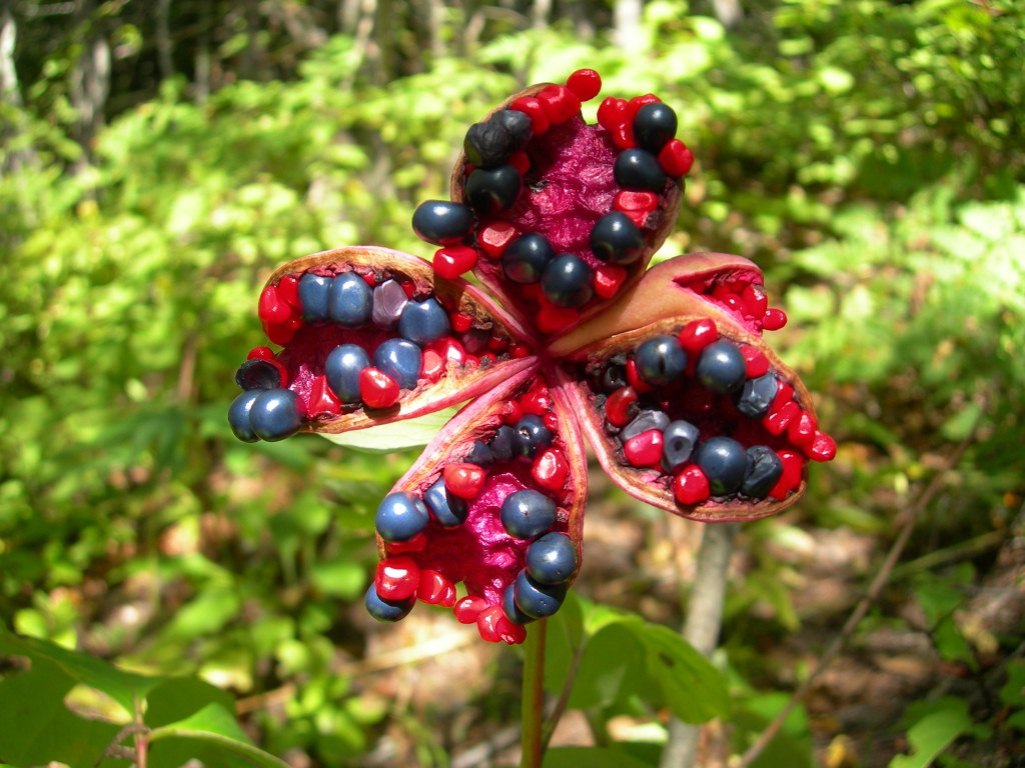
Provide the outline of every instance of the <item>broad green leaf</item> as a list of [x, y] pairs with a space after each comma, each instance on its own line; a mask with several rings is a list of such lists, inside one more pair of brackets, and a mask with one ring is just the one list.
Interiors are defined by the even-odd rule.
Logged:
[[193, 752], [192, 757], [202, 759], [209, 765], [227, 768], [287, 768], [287, 764], [275, 757], [253, 746], [230, 712], [219, 703], [210, 703], [185, 719], [156, 728], [149, 734], [152, 747], [152, 764], [157, 768], [170, 768], [177, 763], [167, 761], [173, 754], [176, 761], [183, 747]]
[[626, 626], [628, 622], [617, 622], [605, 626], [586, 642], [577, 671], [575, 682], [569, 700], [569, 707], [584, 709], [595, 706], [607, 707], [623, 699], [631, 692], [644, 685], [645, 671], [642, 648], [635, 634]]
[[561, 609], [553, 616], [547, 619], [547, 626], [544, 675], [544, 687], [554, 695], [560, 695], [566, 681], [566, 677], [581, 644], [584, 640], [581, 601], [574, 591], [570, 591]]
[[389, 423], [367, 429], [335, 434], [321, 434], [324, 438], [336, 444], [369, 452], [381, 453], [394, 451], [407, 448], [424, 446], [431, 441], [459, 409], [454, 407], [413, 419]]
[[966, 702], [952, 697], [947, 697], [935, 703], [940, 707], [920, 718], [906, 733], [911, 749], [911, 754], [895, 756], [888, 764], [889, 768], [927, 768], [956, 738], [973, 727]]
[[649, 768], [657, 764], [643, 762], [617, 749], [593, 747], [561, 747], [548, 750], [544, 757], [543, 768]]

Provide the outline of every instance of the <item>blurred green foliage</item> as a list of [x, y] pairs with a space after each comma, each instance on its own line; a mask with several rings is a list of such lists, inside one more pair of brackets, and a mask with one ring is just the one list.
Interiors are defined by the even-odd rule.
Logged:
[[[1025, 10], [1015, 1], [752, 0], [738, 26], [727, 30], [700, 2], [646, 2], [640, 53], [611, 45], [606, 6], [590, 38], [565, 20], [533, 29], [501, 17], [472, 44], [456, 45], [468, 6], [447, 4], [438, 31], [445, 50], [418, 58], [393, 39], [398, 63], [383, 75], [366, 59], [366, 41], [340, 30], [290, 58], [274, 35], [239, 28], [212, 41], [222, 78], [208, 95], [197, 93], [195, 73], [183, 66], [147, 87], [116, 69], [106, 122], [85, 142], [69, 84], [86, 41], [105, 30], [125, 61], [149, 55], [136, 4], [103, 3], [62, 37], [46, 20], [20, 19], [21, 98], [1, 100], [0, 262], [0, 621], [25, 636], [46, 639], [154, 675], [193, 674], [245, 698], [290, 689], [283, 712], [254, 707], [246, 724], [273, 755], [301, 752], [319, 764], [352, 764], [409, 714], [358, 687], [339, 665], [362, 654], [368, 627], [357, 606], [373, 560], [371, 508], [411, 461], [411, 454], [366, 455], [313, 438], [243, 446], [224, 424], [234, 367], [260, 339], [254, 301], [267, 273], [282, 261], [342, 244], [375, 243], [428, 255], [407, 224], [417, 201], [446, 194], [448, 166], [467, 126], [516, 87], [591, 66], [603, 72], [606, 93], [633, 95], [640, 83], [678, 109], [682, 135], [699, 157], [682, 215], [665, 251], [724, 250], [755, 258], [792, 322], [776, 343], [819, 398], [820, 416], [842, 443], [836, 463], [815, 470], [799, 524], [849, 528], [887, 539], [892, 518], [962, 439], [975, 438], [928, 514], [912, 555], [942, 549], [994, 529], [1012, 531], [1025, 489], [1020, 416], [1025, 410]], [[756, 567], [731, 599], [728, 621], [735, 749], [743, 750], [784, 699], [752, 682], [766, 674], [754, 638], [797, 630], [792, 566], [770, 555], [797, 533], [792, 520], [751, 525], [748, 536]], [[622, 711], [655, 721], [659, 707], [693, 717], [669, 680], [657, 696], [620, 683], [640, 679], [626, 668], [597, 666], [570, 699], [600, 721]], [[975, 572], [951, 569], [912, 586], [945, 661], [976, 665], [975, 651], [952, 618], [970, 594]], [[940, 753], [948, 744], [928, 740], [937, 722], [972, 734], [989, 718], [957, 703], [909, 713], [909, 738], [918, 755]], [[774, 744], [776, 764], [808, 764], [811, 746], [808, 721], [800, 709]], [[658, 629], [633, 617], [589, 636], [597, 649], [618, 632], [656, 659]], [[437, 734], [405, 727], [422, 755], [439, 755]], [[582, 764], [572, 750], [552, 753], [552, 765]], [[238, 58], [250, 48], [266, 56], [255, 71]], [[769, 605], [768, 628], [748, 615], [753, 604]], [[641, 748], [628, 759], [651, 765]]]

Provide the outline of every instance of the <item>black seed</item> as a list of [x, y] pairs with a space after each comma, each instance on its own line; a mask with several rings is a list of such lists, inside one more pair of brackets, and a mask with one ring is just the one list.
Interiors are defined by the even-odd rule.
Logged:
[[503, 270], [507, 277], [514, 282], [522, 284], [529, 284], [539, 282], [546, 266], [556, 256], [553, 248], [545, 237], [537, 233], [527, 233], [515, 239], [505, 250], [502, 255], [502, 264]]
[[479, 440], [476, 440], [470, 452], [463, 461], [484, 467], [489, 466], [494, 460], [494, 456], [492, 451], [486, 444]]
[[507, 209], [514, 204], [520, 191], [522, 181], [518, 171], [510, 165], [504, 165], [494, 168], [478, 168], [471, 173], [466, 182], [465, 193], [470, 207], [481, 216]]
[[643, 410], [638, 413], [636, 417], [623, 428], [619, 436], [620, 440], [624, 442], [644, 432], [655, 429], [661, 432], [669, 425], [670, 421], [668, 415], [664, 412], [656, 410]]
[[779, 385], [775, 376], [771, 372], [763, 376], [745, 381], [737, 402], [737, 409], [743, 414], [751, 418], [762, 418], [768, 411], [777, 393]]
[[634, 136], [639, 146], [657, 155], [666, 143], [675, 136], [677, 129], [677, 116], [671, 108], [662, 103], [651, 103], [641, 107], [634, 118], [633, 127]]
[[614, 164], [614, 174], [617, 184], [623, 188], [633, 190], [647, 190], [659, 193], [663, 192], [667, 178], [656, 157], [649, 152], [639, 149], [629, 149], [620, 153], [617, 157]]
[[280, 374], [277, 368], [266, 360], [252, 359], [243, 363], [236, 373], [235, 380], [239, 387], [244, 390], [272, 389], [282, 386]]
[[700, 436], [698, 428], [694, 425], [684, 420], [678, 420], [670, 423], [663, 432], [663, 447], [662, 466], [668, 472], [672, 472], [688, 461]]
[[507, 425], [502, 425], [496, 432], [489, 445], [491, 451], [496, 461], [507, 461], [512, 458], [518, 445], [517, 433], [513, 428]]
[[707, 388], [715, 392], [722, 394], [734, 391], [744, 385], [746, 374], [746, 364], [742, 354], [736, 345], [729, 341], [719, 340], [709, 345], [702, 350], [695, 369], [696, 378]]
[[475, 219], [471, 210], [467, 205], [450, 201], [430, 200], [419, 205], [413, 214], [412, 225], [415, 232], [420, 238], [428, 242], [444, 245], [458, 243], [467, 235], [473, 226]]
[[766, 446], [752, 446], [746, 451], [748, 466], [740, 490], [742, 494], [751, 498], [764, 499], [779, 480], [783, 471], [783, 463], [775, 451]]
[[627, 215], [615, 210], [599, 219], [590, 233], [590, 248], [596, 257], [608, 263], [623, 265], [633, 263], [643, 255], [645, 245], [642, 233]]
[[747, 470], [748, 458], [742, 445], [732, 438], [717, 436], [700, 443], [694, 452], [694, 461], [706, 475], [713, 496], [724, 496], [736, 493], [740, 488]]
[[600, 382], [601, 389], [607, 393], [611, 393], [627, 385], [625, 359], [623, 363], [611, 363], [606, 366], [601, 373]]
[[593, 297], [593, 271], [583, 260], [571, 254], [561, 254], [551, 261], [545, 269], [541, 279], [542, 290], [547, 298], [554, 304], [561, 307], [581, 307]]
[[532, 136], [532, 124], [529, 117], [524, 113], [517, 110], [505, 109], [497, 111], [491, 119], [499, 123], [507, 132], [511, 138], [514, 150], [522, 147]]
[[475, 166], [482, 168], [490, 168], [505, 164], [512, 150], [513, 139], [502, 124], [493, 120], [472, 125], [465, 136], [464, 143], [464, 150], [467, 160]]
[[527, 458], [533, 458], [537, 452], [551, 445], [553, 436], [551, 431], [545, 426], [542, 418], [536, 415], [531, 414], [523, 417], [516, 426], [518, 454]]

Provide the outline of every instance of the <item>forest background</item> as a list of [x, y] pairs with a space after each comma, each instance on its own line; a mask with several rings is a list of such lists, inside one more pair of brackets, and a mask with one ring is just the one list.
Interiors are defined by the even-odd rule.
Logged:
[[[836, 462], [812, 468], [809, 495], [786, 515], [741, 529], [715, 675], [730, 701], [702, 738], [702, 765], [723, 765], [747, 750], [836, 638], [845, 643], [754, 766], [1009, 766], [1025, 764], [1025, 455], [1021, 435], [1025, 394], [1025, 7], [1013, 0], [616, 0], [412, 0], [75, 0], [0, 4], [0, 764], [130, 765], [146, 731], [120, 728], [134, 717], [155, 731], [149, 765], [178, 765], [190, 756], [212, 765], [503, 765], [515, 760], [519, 654], [483, 644], [449, 618], [423, 610], [396, 627], [373, 624], [360, 604], [375, 559], [371, 512], [414, 454], [358, 452], [314, 438], [248, 445], [234, 440], [225, 421], [235, 367], [260, 338], [254, 300], [270, 269], [288, 259], [343, 244], [376, 243], [430, 256], [408, 225], [415, 204], [445, 194], [449, 167], [467, 126], [516, 88], [590, 66], [604, 73], [606, 94], [657, 93], [681, 115], [680, 135], [698, 156], [679, 222], [662, 253], [715, 249], [751, 257], [764, 269], [770, 295], [791, 317], [774, 344], [816, 393], [820, 418], [841, 444]], [[595, 475], [575, 617], [611, 610], [644, 626], [680, 627], [700, 527], [639, 506]], [[647, 691], [622, 654], [606, 653], [606, 663], [581, 670], [546, 765], [654, 765], [671, 704]], [[846, 633], [840, 629], [896, 541], [905, 549], [864, 619]]]

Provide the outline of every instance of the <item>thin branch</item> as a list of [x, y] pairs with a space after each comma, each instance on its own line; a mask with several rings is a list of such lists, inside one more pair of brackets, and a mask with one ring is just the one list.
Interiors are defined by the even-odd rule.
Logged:
[[521, 741], [522, 746], [521, 763], [522, 768], [541, 768], [543, 751], [542, 724], [544, 699], [543, 694], [543, 682], [547, 627], [547, 620], [543, 619], [529, 628], [524, 648], [526, 654], [523, 674], [521, 713], [522, 732]]
[[878, 597], [887, 583], [905, 548], [915, 527], [918, 517], [943, 487], [947, 473], [957, 467], [967, 449], [975, 439], [982, 416], [986, 410], [986, 404], [983, 400], [977, 418], [968, 434], [947, 460], [943, 469], [939, 471], [903, 514], [900, 530], [887, 555], [866, 593], [856, 606], [839, 632], [833, 639], [808, 676], [794, 692], [786, 704], [743, 755], [734, 768], [748, 768], [760, 755], [778, 733], [786, 719], [840, 652]]

